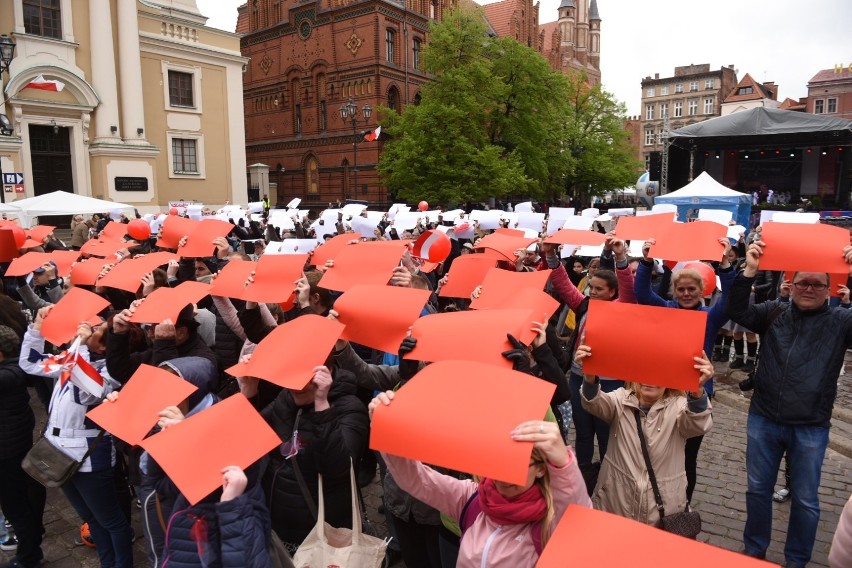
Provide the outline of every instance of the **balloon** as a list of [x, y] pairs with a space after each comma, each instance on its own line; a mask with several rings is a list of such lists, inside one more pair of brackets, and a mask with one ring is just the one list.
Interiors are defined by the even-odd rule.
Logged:
[[12, 232], [16, 246], [19, 248], [23, 247], [24, 244], [27, 239], [24, 230], [20, 226], [16, 225], [12, 225], [9, 227]]
[[436, 263], [442, 262], [449, 256], [451, 249], [451, 243], [449, 237], [441, 231], [435, 230], [427, 230], [418, 238], [413, 247], [412, 256], [418, 257], [429, 262]]
[[169, 215], [173, 216], [177, 216], [179, 212], [177, 208], [173, 207], [169, 209]]
[[428, 210], [429, 207], [428, 202], [427, 202], [424, 200], [419, 203], [418, 208], [420, 211], [424, 211]]
[[701, 276], [704, 283], [704, 292], [705, 296], [709, 296], [713, 291], [716, 286], [716, 275], [714, 269], [705, 263], [695, 261], [693, 262], [689, 262], [683, 265], [683, 269], [689, 269], [697, 271]]
[[151, 232], [149, 223], [142, 219], [134, 219], [129, 222], [127, 229], [127, 234], [137, 241], [142, 241], [148, 239]]

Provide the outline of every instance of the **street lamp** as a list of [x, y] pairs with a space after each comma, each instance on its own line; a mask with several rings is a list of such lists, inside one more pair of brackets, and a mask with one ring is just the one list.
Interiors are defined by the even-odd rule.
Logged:
[[[358, 117], [359, 109], [351, 98], [339, 108], [340, 115], [343, 121], [350, 121], [353, 129], [354, 172], [354, 196], [357, 200], [358, 184], [357, 146], [361, 141], [357, 131], [357, 125], [359, 121]], [[372, 109], [369, 104], [363, 104], [360, 110], [365, 125], [371, 117]]]
[[[14, 55], [16, 45], [15, 41], [6, 34], [0, 35], [0, 86], [2, 83], [2, 74], [8, 70]], [[9, 136], [13, 135], [13, 128], [11, 123], [7, 116], [1, 112], [5, 109], [0, 108], [0, 135]], [[5, 188], [0, 188], [0, 203], [5, 203]], [[2, 176], [2, 165], [0, 165], [0, 184], [2, 184]]]

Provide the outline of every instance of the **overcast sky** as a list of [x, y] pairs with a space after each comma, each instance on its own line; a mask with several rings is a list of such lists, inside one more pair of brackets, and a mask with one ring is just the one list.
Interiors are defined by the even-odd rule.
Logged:
[[[601, 23], [601, 56], [604, 87], [627, 105], [629, 114], [639, 114], [641, 91], [640, 82], [644, 77], [658, 73], [663, 77], [673, 76], [674, 66], [707, 63], [715, 70], [734, 63], [739, 80], [748, 72], [756, 81], [774, 81], [779, 87], [779, 100], [789, 97], [795, 99], [807, 95], [807, 82], [820, 70], [842, 64], [848, 68], [852, 62], [852, 1], [848, 0], [711, 0], [707, 2], [676, 0], [598, 0]], [[236, 8], [246, 0], [196, 0], [200, 11], [209, 18], [208, 25], [230, 31], [235, 30]], [[559, 0], [541, 0], [540, 23], [556, 20]]]

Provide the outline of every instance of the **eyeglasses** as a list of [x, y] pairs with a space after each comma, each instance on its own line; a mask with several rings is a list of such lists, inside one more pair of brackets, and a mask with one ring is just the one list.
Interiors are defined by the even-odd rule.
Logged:
[[801, 291], [805, 291], [810, 288], [817, 292], [825, 291], [829, 287], [828, 284], [821, 283], [817, 282], [808, 282], [801, 281], [797, 282], [794, 282], [793, 285], [797, 290]]

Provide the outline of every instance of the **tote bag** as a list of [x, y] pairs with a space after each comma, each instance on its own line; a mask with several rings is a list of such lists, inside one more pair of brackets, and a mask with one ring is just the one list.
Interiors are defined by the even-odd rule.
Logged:
[[357, 490], [357, 482], [354, 471], [350, 464], [350, 479], [352, 495], [352, 529], [330, 527], [325, 521], [322, 476], [319, 477], [318, 519], [315, 526], [297, 550], [293, 562], [296, 568], [380, 568], [389, 542], [363, 533]]

